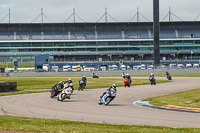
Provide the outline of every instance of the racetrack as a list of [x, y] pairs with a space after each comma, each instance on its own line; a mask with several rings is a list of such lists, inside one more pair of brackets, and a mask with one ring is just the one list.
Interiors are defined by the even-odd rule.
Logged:
[[70, 100], [67, 99], [62, 102], [58, 102], [56, 98], [52, 99], [50, 97], [50, 93], [26, 94], [20, 95], [6, 96], [0, 97], [0, 115], [8, 115], [30, 117], [39, 118], [58, 119], [78, 121], [103, 123], [118, 124], [150, 125], [157, 126], [182, 127], [195, 127], [200, 128], [200, 113], [177, 112], [177, 111], [162, 110], [144, 107], [141, 107], [131, 104], [135, 101], [144, 99], [150, 97], [163, 95], [176, 92], [189, 90], [199, 88], [200, 86], [200, 78], [192, 77], [176, 77], [178, 78], [173, 78], [173, 82], [157, 84], [156, 86], [146, 85], [139, 86], [135, 86], [128, 88], [121, 87], [117, 87], [117, 97], [111, 102], [109, 106], [98, 105], [99, 96], [107, 89], [92, 89], [81, 91], [75, 91]]

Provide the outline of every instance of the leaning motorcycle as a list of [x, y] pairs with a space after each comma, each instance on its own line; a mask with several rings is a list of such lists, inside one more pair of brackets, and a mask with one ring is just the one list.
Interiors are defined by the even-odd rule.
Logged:
[[170, 76], [168, 73], [167, 78], [168, 80], [172, 80], [171, 74]]
[[57, 84], [58, 85], [54, 85], [52, 88], [50, 96], [52, 98], [56, 96], [60, 93], [62, 88], [61, 87], [61, 86]]
[[156, 79], [152, 77], [149, 78], [151, 79], [149, 79], [151, 83], [151, 85], [156, 85]]
[[72, 89], [71, 87], [68, 87], [64, 89], [58, 96], [58, 101], [62, 101], [61, 102], [65, 99], [68, 98], [69, 100], [71, 95]]
[[79, 86], [78, 90], [80, 91], [80, 90], [84, 91], [82, 90], [85, 89], [86, 83], [82, 80], [79, 81]]
[[107, 92], [102, 96], [100, 97], [99, 101], [99, 105], [106, 104], [104, 105], [108, 105], [116, 96], [116, 91], [112, 90]]
[[99, 76], [98, 75], [94, 75], [91, 77], [95, 78], [99, 78]]

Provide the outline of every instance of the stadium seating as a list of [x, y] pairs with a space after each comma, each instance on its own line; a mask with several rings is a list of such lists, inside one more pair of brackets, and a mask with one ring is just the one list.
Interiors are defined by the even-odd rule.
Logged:
[[149, 35], [148, 30], [126, 30], [124, 31], [125, 35], [125, 39], [149, 39]]
[[99, 30], [97, 31], [98, 35], [98, 39], [122, 39], [122, 37], [121, 30]]
[[71, 36], [71, 40], [94, 40], [95, 38], [95, 31], [93, 30], [75, 30], [77, 31], [73, 30], [71, 31], [69, 31]]
[[178, 30], [179, 36], [179, 38], [199, 38], [200, 36], [200, 30], [198, 29], [180, 29], [182, 30]]
[[[134, 30], [133, 29], [129, 30], [125, 30], [117, 29], [116, 30], [112, 29], [100, 29], [96, 31], [94, 30], [76, 30], [56, 31], [20, 31], [10, 32], [0, 31], [0, 40], [50, 40], [86, 40], [105, 39], [152, 39], [153, 33], [152, 29], [151, 31], [147, 29], [146, 30], [142, 29], [138, 29]], [[166, 39], [169, 38], [200, 38], [200, 29], [181, 29], [177, 30], [173, 29], [161, 29], [160, 32], [160, 38]]]
[[169, 38], [176, 38], [175, 30], [168, 30], [164, 29], [166, 30], [160, 30], [160, 38], [166, 39]]

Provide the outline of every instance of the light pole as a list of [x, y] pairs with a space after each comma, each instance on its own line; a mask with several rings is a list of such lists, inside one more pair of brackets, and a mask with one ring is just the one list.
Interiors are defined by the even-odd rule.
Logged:
[[160, 30], [159, 15], [159, 0], [153, 0], [153, 25], [154, 41], [154, 67], [156, 68], [160, 66]]

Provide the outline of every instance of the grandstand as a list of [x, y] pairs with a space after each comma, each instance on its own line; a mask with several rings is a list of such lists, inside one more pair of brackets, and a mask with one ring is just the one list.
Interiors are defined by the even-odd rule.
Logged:
[[[126, 61], [149, 60], [153, 60], [153, 22], [104, 22], [99, 23], [0, 23], [0, 62], [12, 62], [13, 60], [24, 61], [33, 61], [35, 56], [42, 54], [49, 54], [51, 61], [68, 61], [72, 62], [85, 61], [117, 61], [122, 60]], [[193, 59], [198, 60], [200, 59], [200, 22], [195, 21], [180, 22], [160, 22], [160, 39], [161, 60], [172, 60], [176, 59], [181, 60], [189, 60]]]

